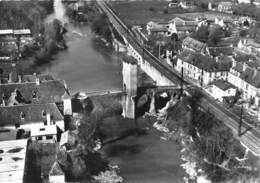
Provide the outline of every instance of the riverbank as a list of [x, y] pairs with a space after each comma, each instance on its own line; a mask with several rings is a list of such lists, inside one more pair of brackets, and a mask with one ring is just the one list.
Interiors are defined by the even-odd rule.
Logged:
[[160, 182], [165, 183], [184, 183], [183, 178], [185, 174], [184, 170], [180, 166], [182, 162], [180, 155], [180, 146], [173, 141], [165, 141], [160, 138], [162, 134], [153, 128], [152, 125], [154, 121], [147, 118], [140, 118], [135, 121], [133, 120], [126, 120], [119, 116], [116, 116], [105, 119], [103, 122], [105, 125], [107, 133], [115, 134], [117, 133], [121, 133], [127, 129], [135, 129], [136, 132], [140, 129], [147, 129], [144, 133], [135, 133], [125, 138], [113, 142], [106, 145], [102, 148], [102, 151], [111, 163], [120, 166], [120, 174], [124, 179], [125, 182], [136, 183], [156, 183]]

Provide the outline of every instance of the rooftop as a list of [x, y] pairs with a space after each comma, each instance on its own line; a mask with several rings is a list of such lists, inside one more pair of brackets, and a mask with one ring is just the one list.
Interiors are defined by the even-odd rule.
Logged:
[[22, 139], [24, 140], [1, 141], [0, 144], [0, 182], [3, 183], [11, 182], [16, 183], [23, 183], [24, 173], [25, 163], [26, 159], [27, 143], [27, 139]]
[[[41, 104], [48, 103], [61, 102], [62, 100], [62, 96], [67, 93], [67, 92], [64, 86], [60, 81], [56, 80], [50, 80], [44, 81], [43, 79], [38, 86], [36, 82], [13, 83], [7, 84], [0, 84], [0, 98], [1, 96], [0, 104], [3, 103], [3, 96], [6, 102], [7, 100], [10, 106], [11, 104], [12, 106], [13, 101], [9, 101], [10, 97], [16, 93], [16, 99], [19, 100], [18, 97], [23, 98], [20, 103], [28, 103], [26, 104], [33, 103]], [[30, 77], [24, 77], [27, 78], [30, 82]], [[48, 79], [50, 79], [49, 77], [45, 77]], [[42, 79], [43, 78], [45, 78], [43, 75]]]
[[53, 103], [48, 103], [50, 104], [40, 104], [26, 105], [22, 105], [18, 106], [18, 105], [7, 107], [0, 107], [0, 126], [4, 126], [19, 125], [34, 123], [38, 123], [46, 121], [46, 115], [49, 111], [52, 122], [53, 121], [62, 121], [63, 117], [57, 106]]
[[236, 87], [227, 81], [225, 80], [217, 80], [213, 82], [213, 86], [214, 85], [219, 88], [223, 90], [224, 91], [225, 91], [231, 88], [236, 88]]
[[13, 30], [11, 29], [3, 29], [5, 30], [0, 30], [0, 35], [13, 34]]
[[27, 35], [31, 34], [31, 33], [30, 29], [20, 29], [16, 30], [13, 30], [13, 33], [16, 35], [22, 35], [29, 34]]
[[193, 52], [188, 50], [184, 50], [183, 52], [178, 55], [178, 58], [185, 62], [189, 63], [195, 66], [208, 72], [220, 72], [229, 71], [230, 67], [231, 67], [232, 63], [231, 61], [221, 60], [221, 58], [217, 61], [211, 57], [207, 55], [201, 55], [203, 54]]
[[35, 126], [31, 128], [31, 137], [41, 136], [52, 135], [56, 135], [57, 133], [57, 126], [55, 125], [45, 125], [47, 126], [38, 127], [40, 126]]
[[202, 50], [206, 48], [206, 44], [199, 41], [190, 37], [186, 37], [183, 41], [183, 46], [187, 47], [195, 51], [199, 52], [204, 51]]

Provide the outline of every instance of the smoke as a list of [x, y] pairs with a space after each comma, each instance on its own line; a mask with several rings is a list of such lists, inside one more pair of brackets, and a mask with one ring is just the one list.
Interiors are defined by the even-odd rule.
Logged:
[[53, 5], [54, 9], [54, 13], [46, 18], [46, 23], [50, 23], [51, 22], [55, 19], [57, 19], [63, 23], [64, 24], [68, 22], [68, 19], [66, 15], [66, 11], [64, 6], [62, 2], [62, 0], [54, 0], [54, 4]]

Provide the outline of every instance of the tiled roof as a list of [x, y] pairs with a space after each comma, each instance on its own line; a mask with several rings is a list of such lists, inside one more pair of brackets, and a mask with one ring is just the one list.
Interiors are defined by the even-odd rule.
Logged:
[[225, 91], [231, 88], [236, 88], [236, 87], [227, 81], [225, 80], [217, 80], [213, 82], [213, 86], [214, 85], [219, 88], [223, 90], [224, 91]]
[[[0, 126], [5, 126], [18, 124], [23, 125], [21, 124], [37, 123], [46, 121], [46, 117], [43, 114], [43, 112], [47, 113], [50, 112], [51, 118], [51, 120], [55, 121], [59, 121], [63, 120], [63, 117], [61, 113], [57, 107], [55, 103], [50, 103], [48, 104], [44, 104], [24, 105], [19, 105], [7, 107], [0, 107]], [[21, 119], [21, 114], [24, 118], [25, 119]]]
[[194, 39], [190, 37], [186, 37], [183, 41], [183, 46], [185, 46], [194, 50], [198, 52], [200, 52], [204, 49], [206, 48], [206, 44]]
[[213, 57], [221, 55], [221, 54], [231, 56], [229, 55], [233, 55], [234, 48], [232, 47], [209, 47], [210, 56], [211, 54]]
[[185, 62], [189, 63], [195, 66], [208, 72], [220, 72], [229, 71], [232, 65], [232, 62], [219, 60], [218, 62], [214, 59], [211, 57], [207, 55], [204, 55], [187, 50], [184, 50], [180, 55], [179, 53], [178, 58]]
[[40, 104], [49, 103], [60, 102], [62, 101], [62, 97], [66, 92], [66, 90], [61, 82], [57, 80], [53, 80], [49, 81], [45, 81], [41, 82], [38, 86], [35, 82], [25, 83], [21, 83], [1, 84], [0, 87], [0, 93], [1, 101], [0, 103], [2, 103], [2, 98], [3, 94], [6, 98], [10, 98], [11, 94], [16, 90], [18, 90], [27, 103], [35, 103]]

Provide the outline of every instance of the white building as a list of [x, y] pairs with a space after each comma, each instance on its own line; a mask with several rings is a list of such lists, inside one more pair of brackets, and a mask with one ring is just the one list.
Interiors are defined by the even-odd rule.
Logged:
[[31, 132], [31, 139], [40, 143], [56, 143], [57, 141], [57, 126], [55, 125], [48, 125], [44, 126], [38, 126], [32, 127]]
[[180, 73], [183, 67], [183, 70], [184, 76], [189, 78], [195, 82], [201, 85], [206, 86], [210, 84], [215, 80], [220, 79], [227, 80], [229, 71], [232, 64], [231, 62], [222, 60], [223, 59], [214, 59], [211, 57], [207, 55], [203, 55], [198, 53], [192, 52], [188, 50], [184, 50], [181, 54], [178, 55], [177, 63], [175, 67], [175, 69]]
[[211, 93], [214, 98], [222, 102], [223, 102], [224, 97], [226, 97], [235, 96], [236, 92], [236, 87], [227, 81], [225, 80], [217, 80], [213, 82], [212, 89], [212, 93]]
[[220, 2], [218, 6], [218, 11], [226, 13], [233, 13], [233, 11], [234, 3], [232, 2], [226, 1], [228, 2]]
[[256, 68], [252, 68], [250, 67], [245, 63], [238, 62], [231, 68], [228, 79], [229, 82], [234, 85], [242, 92], [242, 96], [244, 100], [249, 101], [251, 100], [252, 104], [258, 106], [260, 105], [259, 101], [260, 99], [260, 70], [259, 72]]

